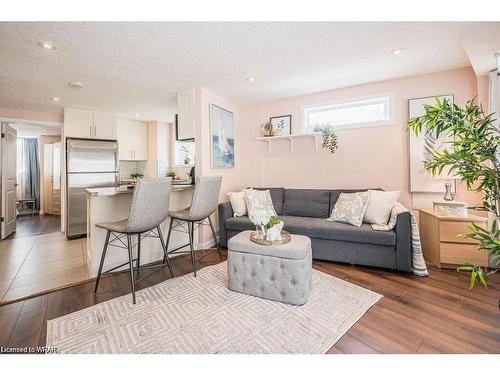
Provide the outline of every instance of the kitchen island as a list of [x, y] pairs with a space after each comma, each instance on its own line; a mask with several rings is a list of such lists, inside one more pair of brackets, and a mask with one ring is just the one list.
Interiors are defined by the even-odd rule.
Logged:
[[[90, 277], [96, 277], [106, 235], [106, 230], [95, 227], [97, 223], [123, 220], [127, 218], [132, 203], [133, 189], [125, 187], [94, 188], [86, 189], [87, 197], [87, 241], [86, 256]], [[170, 212], [190, 207], [194, 185], [172, 185], [169, 207]], [[145, 264], [163, 259], [164, 254], [158, 238], [149, 237], [141, 239], [141, 264]], [[107, 270], [128, 261], [128, 253], [125, 249], [109, 245], [103, 270]], [[187, 234], [173, 230], [170, 240], [169, 249], [173, 249], [182, 245], [189, 244], [189, 238]], [[160, 227], [166, 240], [170, 219], [166, 219]], [[137, 236], [132, 236], [133, 243], [137, 243]], [[198, 238], [196, 232], [194, 238]], [[136, 254], [136, 247], [133, 252]]]

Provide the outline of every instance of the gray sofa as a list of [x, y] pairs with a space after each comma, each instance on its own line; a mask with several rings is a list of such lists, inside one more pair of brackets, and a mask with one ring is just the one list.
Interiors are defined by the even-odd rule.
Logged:
[[[284, 229], [294, 234], [306, 235], [311, 238], [313, 258], [323, 260], [378, 267], [407, 272], [411, 271], [411, 226], [409, 213], [402, 213], [398, 216], [396, 228], [389, 231], [374, 231], [369, 224], [364, 223], [359, 228], [348, 224], [326, 221], [330, 214], [341, 192], [349, 193], [367, 190], [332, 190], [269, 188], [274, 207], [277, 213], [284, 222]], [[233, 212], [230, 202], [220, 203], [218, 208], [220, 236], [220, 245], [227, 247], [227, 240], [241, 231], [255, 229], [255, 225], [251, 222], [247, 216], [239, 217], [233, 217]]]

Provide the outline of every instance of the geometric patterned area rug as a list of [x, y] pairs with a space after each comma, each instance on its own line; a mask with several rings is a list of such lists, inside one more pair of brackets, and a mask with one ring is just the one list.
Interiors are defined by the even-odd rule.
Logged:
[[292, 353], [315, 354], [327, 352], [382, 296], [376, 293], [313, 269], [313, 286], [308, 302], [302, 306], [294, 306], [233, 292], [227, 289], [227, 263], [223, 262], [200, 270], [196, 278], [191, 274], [171, 279], [137, 292], [137, 304], [133, 306], [130, 294], [116, 298], [47, 322], [47, 346], [55, 347], [58, 353], [191, 353], [196, 354], [235, 353], [247, 354], [256, 353]]

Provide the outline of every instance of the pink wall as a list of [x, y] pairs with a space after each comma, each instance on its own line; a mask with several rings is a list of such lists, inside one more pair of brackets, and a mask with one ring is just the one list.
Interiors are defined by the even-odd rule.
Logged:
[[[380, 187], [389, 190], [401, 190], [400, 201], [408, 207], [412, 207], [412, 198], [409, 191], [408, 136], [403, 130], [407, 117], [407, 100], [411, 98], [449, 94], [454, 94], [456, 103], [460, 105], [477, 95], [478, 88], [476, 78], [471, 67], [375, 83], [285, 99], [240, 105], [240, 116], [238, 146], [241, 157], [241, 186], [279, 186], [301, 188], [355, 188]], [[334, 156], [322, 149], [315, 154], [312, 140], [307, 139], [295, 141], [295, 152], [291, 155], [287, 141], [274, 142], [272, 154], [268, 155], [265, 142], [255, 140], [261, 133], [260, 126], [272, 116], [292, 114], [292, 133], [300, 133], [301, 106], [305, 105], [380, 94], [390, 93], [394, 96], [395, 120], [392, 125], [358, 129], [339, 130], [339, 148]], [[468, 192], [465, 186], [459, 186], [457, 199], [466, 201], [472, 204], [478, 202], [478, 195], [474, 192]]]
[[[222, 175], [222, 180], [221, 191], [219, 201], [227, 201], [227, 192], [234, 191], [240, 189], [241, 154], [240, 145], [238, 141], [240, 137], [240, 120], [239, 109], [236, 104], [225, 99], [205, 88], [195, 89], [195, 126], [196, 148], [196, 158], [195, 167], [197, 176], [205, 176]], [[210, 104], [214, 104], [234, 113], [235, 131], [235, 168], [211, 168], [210, 121]], [[206, 242], [212, 238], [209, 228], [201, 228], [200, 238], [200, 242]], [[214, 215], [215, 224], [218, 228], [217, 217], [218, 215]]]
[[63, 114], [31, 111], [19, 110], [18, 109], [0, 108], [0, 118], [10, 118], [26, 120], [42, 121], [55, 122], [63, 122]]

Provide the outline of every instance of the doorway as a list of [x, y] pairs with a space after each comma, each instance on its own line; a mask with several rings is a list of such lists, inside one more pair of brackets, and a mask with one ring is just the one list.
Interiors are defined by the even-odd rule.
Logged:
[[88, 278], [88, 269], [83, 239], [69, 242], [61, 231], [60, 203], [61, 193], [61, 124], [52, 123], [48, 124], [20, 120], [2, 119], [1, 160], [1, 191], [2, 235], [0, 242], [0, 304], [80, 282]]
[[56, 232], [60, 231], [60, 210], [61, 188], [60, 184], [61, 142], [61, 131], [60, 126], [48, 126], [43, 124], [14, 122], [12, 123], [2, 123], [2, 183], [2, 222], [1, 235], [2, 239], [18, 238]]

